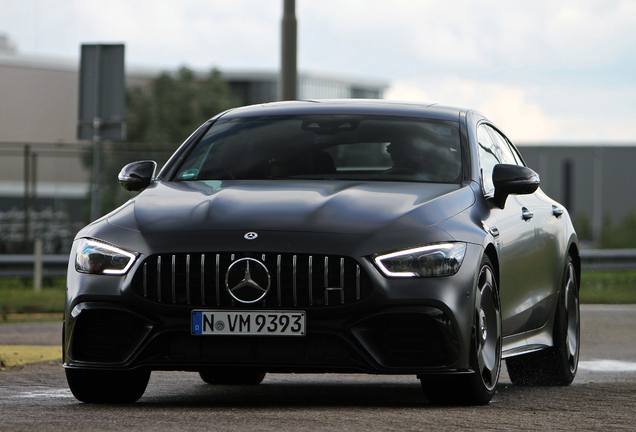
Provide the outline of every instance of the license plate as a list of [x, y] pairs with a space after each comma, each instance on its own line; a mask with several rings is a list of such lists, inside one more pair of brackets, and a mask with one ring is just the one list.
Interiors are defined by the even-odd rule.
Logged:
[[231, 311], [209, 310], [193, 310], [191, 329], [193, 335], [249, 335], [292, 336], [305, 336], [306, 315], [304, 311]]

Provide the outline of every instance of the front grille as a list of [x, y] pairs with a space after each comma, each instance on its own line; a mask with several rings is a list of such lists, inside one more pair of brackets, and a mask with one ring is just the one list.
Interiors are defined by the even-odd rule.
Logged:
[[[348, 257], [329, 255], [257, 253], [152, 254], [140, 266], [133, 278], [133, 293], [154, 303], [181, 305], [230, 307], [238, 305], [242, 307], [318, 307], [346, 305], [362, 300], [371, 294], [371, 281], [368, 275], [354, 259]], [[248, 258], [251, 263], [250, 275], [260, 273], [259, 287], [265, 288], [269, 277], [269, 289], [263, 298], [255, 297], [254, 302], [248, 294], [238, 297], [251, 303], [239, 302], [226, 290], [226, 284], [232, 288], [240, 284], [243, 270], [237, 270], [226, 280], [230, 266]]]

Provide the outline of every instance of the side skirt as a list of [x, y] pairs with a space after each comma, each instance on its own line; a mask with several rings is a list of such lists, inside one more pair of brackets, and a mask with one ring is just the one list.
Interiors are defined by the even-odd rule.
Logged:
[[502, 358], [506, 358], [529, 353], [547, 348], [553, 346], [553, 342], [552, 327], [545, 325], [542, 328], [519, 334], [503, 337]]

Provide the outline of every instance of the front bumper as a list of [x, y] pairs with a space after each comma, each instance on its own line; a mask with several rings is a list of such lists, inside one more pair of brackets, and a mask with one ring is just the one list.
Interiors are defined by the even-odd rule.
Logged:
[[[239, 367], [268, 372], [358, 372], [388, 374], [417, 374], [465, 372], [469, 370], [469, 353], [474, 330], [474, 291], [476, 272], [481, 260], [482, 248], [470, 244], [462, 266], [455, 276], [440, 278], [383, 278], [369, 261], [358, 260], [371, 279], [372, 290], [369, 296], [352, 304], [317, 305], [301, 308], [307, 315], [307, 334], [303, 337], [265, 336], [192, 336], [191, 331], [191, 311], [202, 307], [150, 301], [133, 292], [135, 283], [133, 273], [123, 277], [84, 275], [70, 271], [65, 326], [64, 361], [67, 368], [116, 369], [148, 368], [154, 370], [202, 370], [217, 367]], [[226, 305], [227, 310], [242, 309], [240, 305]], [[270, 311], [280, 307], [261, 307]]]

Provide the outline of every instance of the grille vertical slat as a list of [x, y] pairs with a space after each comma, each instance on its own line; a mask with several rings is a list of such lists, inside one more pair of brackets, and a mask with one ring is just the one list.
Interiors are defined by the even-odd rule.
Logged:
[[[297, 308], [335, 306], [347, 305], [362, 300], [372, 293], [372, 283], [368, 275], [354, 259], [340, 256], [307, 254], [273, 254], [231, 253], [214, 253], [210, 261], [211, 253], [184, 253], [153, 255], [147, 258], [133, 277], [133, 292], [148, 301], [165, 304], [201, 306], [212, 305], [219, 307], [270, 307]], [[232, 263], [247, 257], [259, 260], [267, 269], [271, 279], [271, 290], [258, 304], [242, 303], [233, 299], [227, 290], [226, 283], [235, 284], [230, 276], [227, 280], [227, 272]]]
[[344, 304], [345, 301], [344, 292], [345, 285], [344, 280], [345, 264], [344, 266], [345, 261], [343, 257], [340, 260], [340, 284], [339, 288], [341, 289], [340, 294], [341, 292], [341, 304]]
[[176, 256], [172, 254], [171, 267], [171, 282], [172, 300], [173, 304], [176, 304]]
[[281, 255], [278, 255], [277, 260], [277, 294], [278, 306], [282, 306], [282, 299], [281, 280], [281, 265], [282, 259]]
[[158, 301], [160, 302], [162, 301], [161, 288], [161, 265], [162, 263], [161, 256], [158, 256], [157, 259], [157, 291]]
[[148, 296], [147, 283], [147, 276], [148, 264], [146, 261], [143, 266], [143, 294], [144, 298], [147, 298]]
[[329, 305], [329, 295], [328, 290], [329, 282], [328, 284], [329, 274], [329, 266], [328, 261], [329, 263], [328, 257], [325, 257], [324, 262], [324, 289], [325, 301], [325, 305]]
[[220, 305], [220, 280], [219, 282], [220, 274], [220, 255], [216, 253], [215, 266], [215, 286], [216, 298], [217, 306]]
[[313, 256], [309, 256], [308, 261], [308, 284], [309, 304], [311, 306], [313, 306]]
[[201, 303], [203, 305], [205, 305], [206, 300], [205, 293], [205, 254], [201, 254], [200, 268], [201, 276], [200, 281]]
[[360, 282], [361, 276], [361, 270], [359, 265], [356, 265], [356, 300], [360, 300], [361, 292], [361, 280]]
[[190, 283], [190, 264], [191, 258], [189, 254], [186, 257], [186, 299], [188, 306], [191, 302]]
[[292, 293], [293, 299], [293, 305], [297, 307], [297, 257], [295, 254], [293, 257], [293, 272], [292, 270], [293, 276], [293, 282], [292, 286], [293, 294]]

